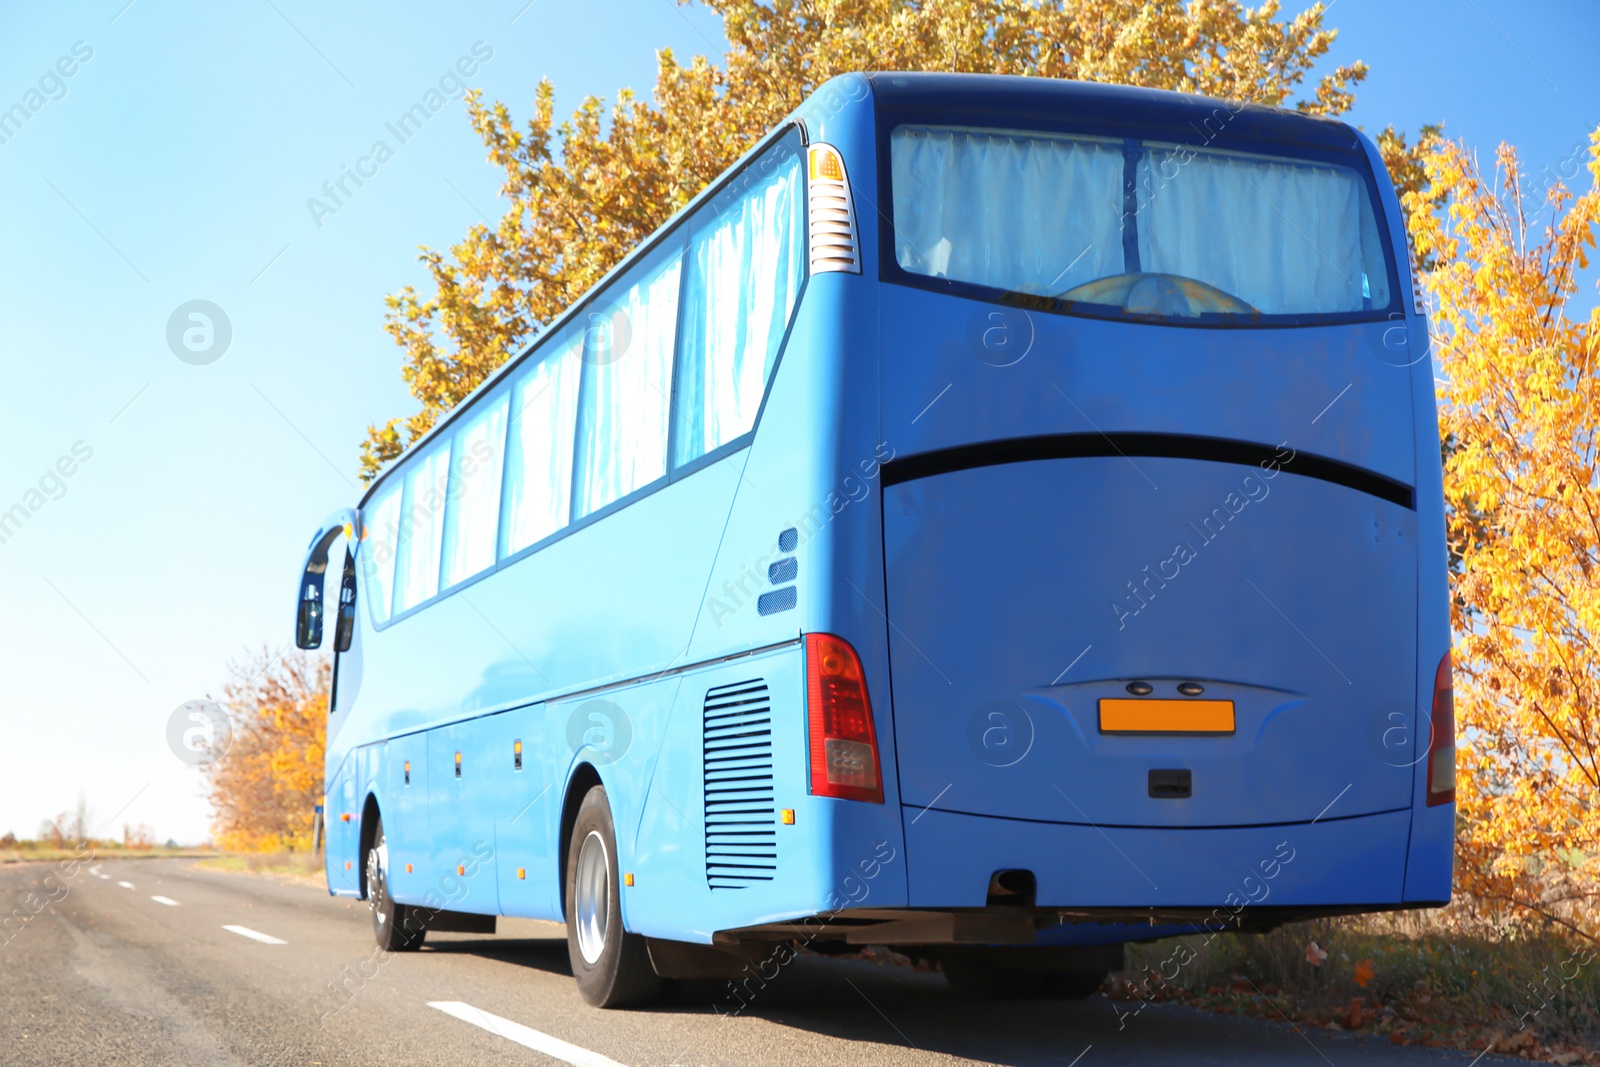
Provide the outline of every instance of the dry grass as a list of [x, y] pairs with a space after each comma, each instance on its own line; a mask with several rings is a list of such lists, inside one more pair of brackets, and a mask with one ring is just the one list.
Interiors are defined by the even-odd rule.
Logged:
[[205, 869], [267, 877], [302, 884], [327, 886], [322, 855], [302, 852], [236, 853], [217, 855], [202, 860], [196, 865]]
[[[1462, 908], [1295, 923], [1264, 935], [1220, 935], [1209, 941], [1200, 936], [1129, 947], [1127, 972], [1112, 981], [1111, 994], [1122, 1000], [1178, 999], [1204, 1008], [1283, 1019], [1324, 1028], [1386, 1034], [1396, 1043], [1456, 1047], [1478, 1052], [1487, 1047], [1549, 1062], [1600, 1065], [1600, 969], [1594, 944], [1555, 928], [1498, 927], [1470, 918]], [[1327, 954], [1317, 966], [1310, 962], [1312, 943]]]

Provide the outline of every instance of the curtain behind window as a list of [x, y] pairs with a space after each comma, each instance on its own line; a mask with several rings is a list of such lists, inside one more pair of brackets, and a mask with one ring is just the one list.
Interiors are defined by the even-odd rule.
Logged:
[[492, 566], [496, 560], [497, 538], [508, 399], [504, 393], [496, 399], [479, 403], [478, 409], [454, 433], [448, 495], [443, 535], [444, 584], [447, 588]]
[[1013, 291], [1057, 295], [1081, 283], [1122, 272], [1123, 149], [1121, 143], [998, 130], [987, 131], [949, 127], [899, 126], [890, 135], [897, 262], [907, 271]]
[[513, 388], [506, 474], [505, 508], [502, 556], [510, 555], [563, 528], [569, 522], [574, 440], [582, 362], [582, 333], [576, 331], [557, 344], [544, 358], [522, 372]]
[[374, 623], [382, 625], [390, 618], [399, 538], [399, 525], [403, 478], [390, 477], [379, 492], [362, 510], [362, 538], [359, 551], [365, 578], [365, 588], [362, 594], [368, 605]]
[[[1226, 291], [1267, 314], [1359, 312], [1364, 306], [1363, 229], [1374, 230], [1364, 184], [1353, 171], [1339, 167], [1148, 146], [1140, 164], [1138, 227], [1141, 270], [1195, 278]], [[1389, 303], [1386, 290], [1378, 305]]]
[[[751, 430], [779, 347], [806, 272], [804, 182], [797, 137], [780, 142], [742, 172], [756, 181], [730, 205], [694, 225], [684, 299], [683, 338], [678, 380], [676, 464], [686, 463]], [[760, 169], [778, 163], [762, 178]]]
[[587, 515], [666, 474], [668, 417], [682, 247], [670, 244], [662, 255], [639, 266], [610, 287], [615, 296], [606, 298], [586, 314], [583, 397], [579, 419], [575, 518]]
[[395, 579], [396, 585], [394, 611], [399, 613], [437, 594], [440, 574], [442, 538], [450, 456], [449, 441], [443, 441], [424, 456], [413, 461], [406, 473], [399, 550]]

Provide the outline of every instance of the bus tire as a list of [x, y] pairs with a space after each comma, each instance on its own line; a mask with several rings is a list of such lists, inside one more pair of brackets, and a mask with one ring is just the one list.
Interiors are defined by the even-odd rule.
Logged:
[[572, 970], [584, 1001], [602, 1009], [650, 1004], [660, 997], [664, 985], [650, 962], [645, 938], [625, 931], [620, 912], [620, 895], [614, 827], [604, 787], [596, 785], [585, 795], [575, 820], [568, 849], [565, 892], [568, 948]]
[[376, 823], [371, 844], [364, 859], [368, 899], [373, 920], [375, 941], [380, 949], [391, 952], [419, 950], [424, 940], [426, 931], [420, 909], [394, 901], [388, 889], [388, 867], [386, 842], [380, 817], [375, 817]]

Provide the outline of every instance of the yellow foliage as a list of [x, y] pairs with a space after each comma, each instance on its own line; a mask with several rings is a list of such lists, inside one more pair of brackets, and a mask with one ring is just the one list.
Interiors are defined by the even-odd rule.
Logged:
[[322, 795], [329, 673], [327, 662], [296, 651], [279, 658], [263, 653], [248, 662], [233, 666], [224, 704], [231, 727], [231, 742], [220, 760], [205, 767], [211, 791], [215, 843], [227, 851], [271, 852], [308, 850], [311, 846], [314, 809]]
[[1594, 894], [1595, 857], [1600, 847], [1600, 602], [1600, 449], [1600, 385], [1594, 376], [1600, 351], [1600, 310], [1576, 321], [1567, 314], [1600, 225], [1600, 135], [1592, 134], [1588, 190], [1577, 196], [1558, 183], [1530, 199], [1514, 149], [1501, 145], [1492, 179], [1481, 172], [1474, 156], [1460, 143], [1439, 142], [1425, 158], [1431, 192], [1410, 194], [1412, 231], [1419, 253], [1435, 264], [1423, 280], [1433, 304], [1434, 349], [1440, 370], [1446, 489], [1452, 557], [1458, 735], [1458, 885], [1483, 901], [1551, 916], [1595, 932], [1595, 923], [1573, 904]]
[[[406, 351], [401, 374], [421, 407], [417, 414], [370, 427], [361, 450], [362, 477], [368, 481], [485, 378], [823, 82], [836, 74], [861, 70], [937, 70], [1045, 76], [1149, 86], [1280, 105], [1296, 92], [1337, 35], [1322, 25], [1323, 4], [1281, 22], [1276, 0], [1252, 9], [1228, 0], [707, 0], [722, 18], [730, 49], [721, 68], [698, 56], [686, 67], [663, 49], [651, 103], [624, 90], [608, 113], [602, 100], [589, 96], [567, 122], [555, 124], [551, 83], [539, 84], [532, 118], [519, 131], [505, 106], [468, 94], [469, 117], [505, 178], [501, 192], [512, 204], [495, 228], [476, 224], [448, 256], [426, 248], [420, 257], [432, 276], [434, 294], [426, 299], [409, 286], [388, 298], [387, 330]], [[1311, 114], [1346, 112], [1367, 67], [1359, 62], [1331, 70], [1296, 107]], [[1412, 152], [1386, 130], [1392, 166]]]

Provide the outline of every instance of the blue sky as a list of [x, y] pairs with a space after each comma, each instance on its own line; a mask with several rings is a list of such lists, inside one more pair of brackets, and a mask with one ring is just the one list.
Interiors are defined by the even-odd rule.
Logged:
[[[318, 519], [357, 496], [356, 449], [368, 422], [413, 410], [398, 374], [400, 352], [381, 330], [384, 293], [425, 281], [416, 246], [446, 247], [478, 219], [498, 217], [497, 180], [455, 97], [402, 144], [385, 128], [450, 74], [527, 116], [539, 77], [554, 79], [562, 114], [584, 95], [652, 85], [656, 47], [671, 46], [681, 57], [720, 50], [720, 21], [707, 10], [660, 0], [523, 0], [445, 5], [246, 0], [229, 5], [116, 0], [0, 10], [0, 111], [45, 83], [44, 104], [0, 146], [0, 512], [46, 482], [45, 504], [0, 547], [0, 825], [23, 836], [85, 794], [96, 833], [119, 833], [122, 822], [149, 823], [161, 838], [202, 841], [209, 817], [197, 775], [167, 749], [166, 722], [179, 703], [220, 691], [229, 661], [290, 639], [290, 600], [303, 545]], [[1352, 119], [1372, 130], [1441, 120], [1489, 158], [1500, 139], [1517, 143], [1534, 174], [1561, 172], [1600, 120], [1600, 16], [1589, 0], [1336, 0], [1327, 20], [1342, 31], [1330, 61], [1366, 60], [1372, 67]], [[223, 308], [233, 335], [223, 356], [202, 366], [176, 359], [166, 337], [173, 311], [193, 299]], [[306, 202], [358, 164], [370, 174], [333, 213], [314, 217]], [[361, 164], [380, 138], [394, 157]]]

